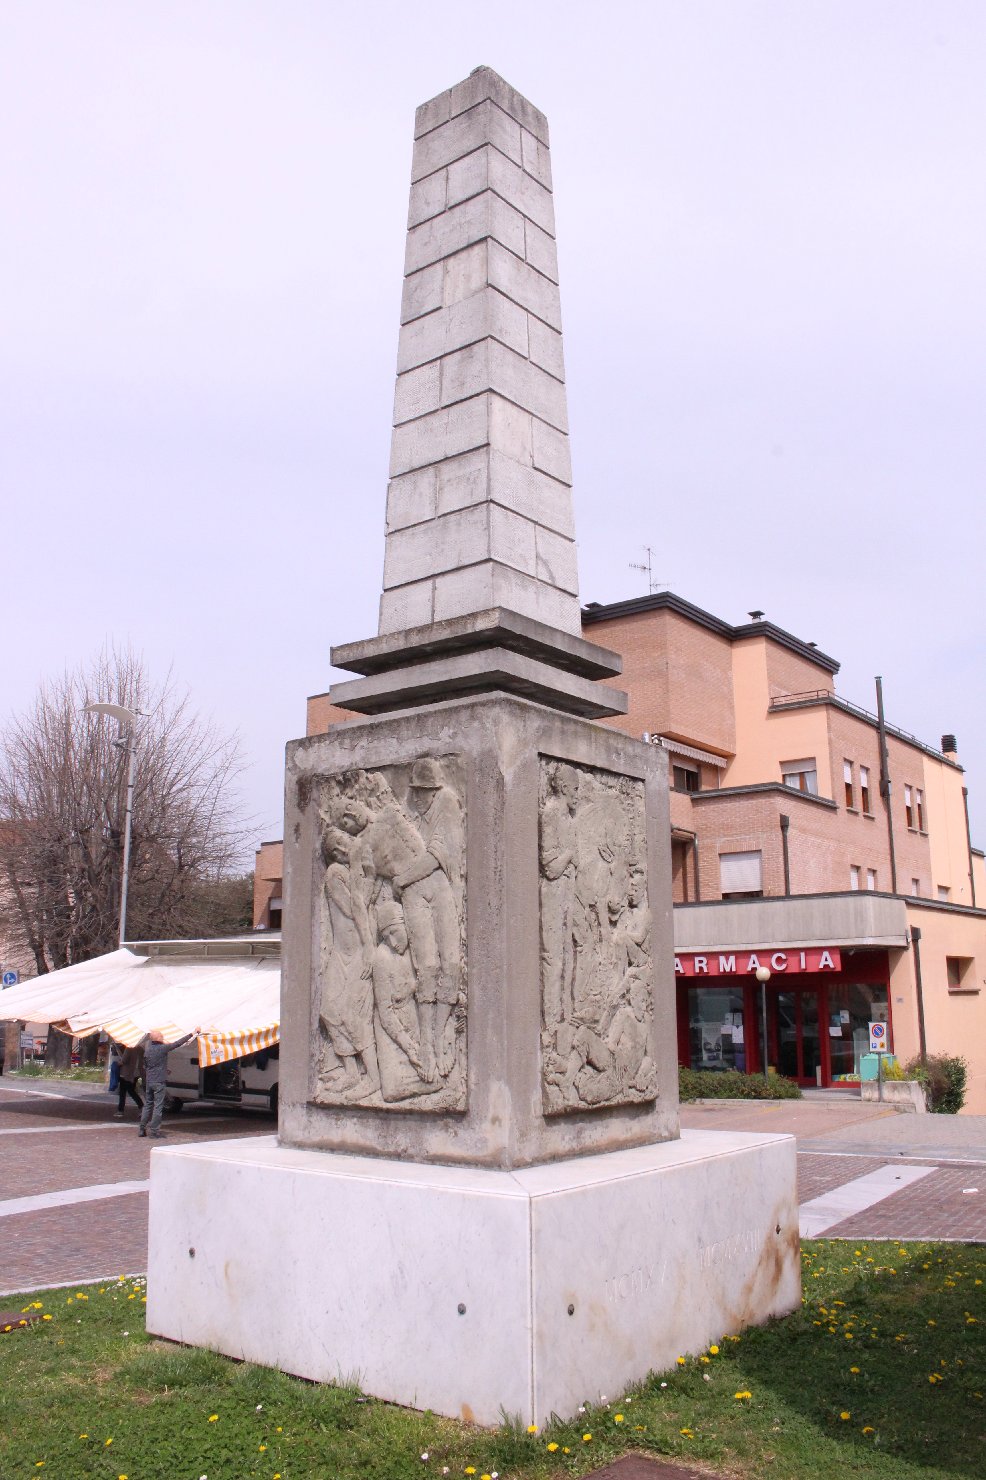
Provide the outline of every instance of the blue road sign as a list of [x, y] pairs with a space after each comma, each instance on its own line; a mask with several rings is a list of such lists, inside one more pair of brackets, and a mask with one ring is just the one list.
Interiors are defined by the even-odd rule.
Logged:
[[19, 979], [17, 970], [4, 970], [0, 979], [4, 988], [10, 987], [16, 985]]

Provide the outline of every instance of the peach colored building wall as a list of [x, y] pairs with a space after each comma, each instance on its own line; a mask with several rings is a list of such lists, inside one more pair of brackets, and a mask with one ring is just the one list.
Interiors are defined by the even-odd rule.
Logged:
[[[921, 928], [920, 951], [927, 1052], [957, 1054], [965, 1058], [968, 1065], [967, 1113], [986, 1114], [986, 923], [980, 914], [966, 914], [960, 910], [908, 907], [908, 928]], [[905, 958], [891, 979], [895, 1028], [895, 1045], [898, 1057], [907, 1060], [917, 1056], [920, 1048], [913, 960], [913, 951], [904, 953]], [[957, 991], [948, 989], [947, 957], [967, 960], [967, 984]], [[904, 996], [904, 1003], [898, 1003], [894, 994], [898, 987], [897, 995]]]
[[281, 896], [283, 873], [283, 841], [277, 840], [262, 843], [256, 851], [254, 877], [254, 894], [253, 917], [254, 926], [270, 925], [269, 908], [271, 899]]
[[[970, 865], [965, 807], [962, 792], [964, 774], [948, 763], [929, 756], [923, 756], [923, 779], [916, 784], [923, 785], [930, 843], [931, 897], [936, 898], [939, 885], [949, 889], [949, 903], [971, 905]], [[977, 886], [977, 903], [982, 907], [986, 902]]]

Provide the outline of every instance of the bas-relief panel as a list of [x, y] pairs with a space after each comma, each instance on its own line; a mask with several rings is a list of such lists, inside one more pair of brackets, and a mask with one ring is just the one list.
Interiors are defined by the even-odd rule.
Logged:
[[643, 781], [541, 756], [539, 790], [539, 844], [542, 1096], [545, 1115], [655, 1100], [658, 1074], [649, 1052], [654, 1019], [651, 924], [647, 890]]
[[309, 791], [316, 813], [316, 939], [313, 1025], [314, 1102], [325, 1105], [360, 1105], [421, 1110], [464, 1110], [466, 1106], [466, 983], [464, 938], [465, 850], [462, 776], [457, 758], [425, 756], [411, 763], [318, 778]]

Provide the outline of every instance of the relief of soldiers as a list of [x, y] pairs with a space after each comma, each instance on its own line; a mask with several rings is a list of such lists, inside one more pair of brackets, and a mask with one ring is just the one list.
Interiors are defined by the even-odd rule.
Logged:
[[[359, 771], [325, 780], [320, 810], [330, 929], [323, 931], [320, 1024], [345, 1073], [323, 1074], [318, 1085], [331, 1098], [354, 1099], [374, 1095], [388, 1104], [425, 1093], [460, 1092], [451, 1082], [465, 1079], [457, 1069], [464, 976], [462, 915], [464, 846], [463, 808], [439, 760], [424, 756], [409, 768], [406, 805], [383, 773]], [[380, 1058], [375, 1084], [370, 1088], [376, 1056], [357, 1048], [336, 1021], [354, 1001], [364, 1022], [368, 997], [370, 1026]], [[337, 944], [337, 895], [346, 902]]]
[[642, 797], [633, 780], [548, 761], [540, 821], [542, 1040], [542, 1067], [545, 1107], [549, 1112], [652, 1098], [656, 1092], [656, 1072], [647, 1051], [652, 1016], [651, 957], [651, 916], [646, 901]]

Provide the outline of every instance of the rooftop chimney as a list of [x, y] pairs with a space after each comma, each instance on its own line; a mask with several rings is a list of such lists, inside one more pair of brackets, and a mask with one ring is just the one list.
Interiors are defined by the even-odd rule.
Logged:
[[754, 621], [757, 621], [763, 618], [765, 614], [763, 610], [755, 609], [748, 613], [749, 617]]
[[944, 754], [949, 755], [955, 755], [957, 752], [957, 743], [955, 734], [943, 734], [941, 738], [941, 749]]

